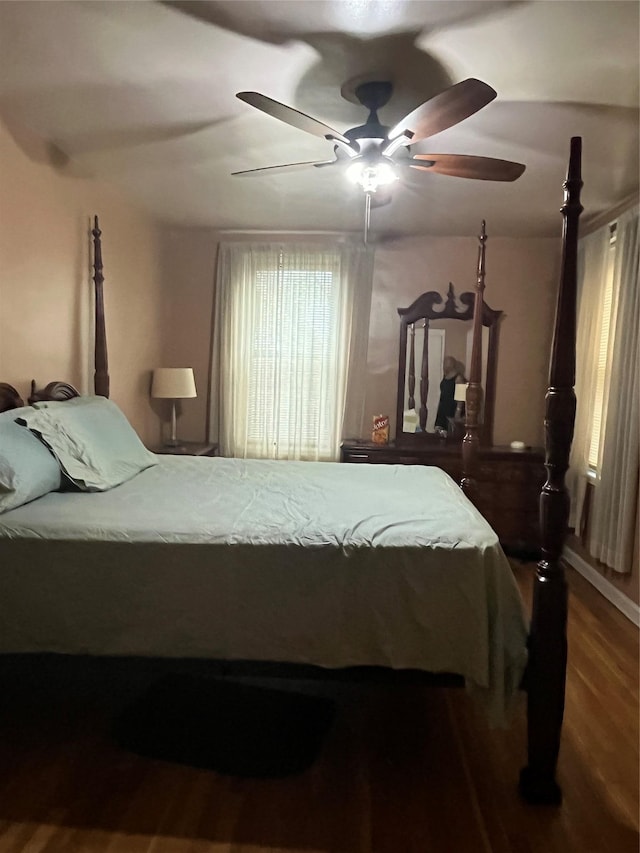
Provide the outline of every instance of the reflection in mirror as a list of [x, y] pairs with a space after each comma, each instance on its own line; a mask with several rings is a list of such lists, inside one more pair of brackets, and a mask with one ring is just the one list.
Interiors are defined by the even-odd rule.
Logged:
[[[436, 417], [439, 404], [440, 391], [438, 381], [442, 374], [445, 349], [445, 330], [431, 328], [424, 320], [419, 324], [410, 324], [407, 345], [407, 361], [409, 368], [406, 373], [405, 401], [403, 408], [403, 431], [411, 433], [427, 432], [434, 433]], [[417, 408], [415, 398], [415, 361], [419, 364], [419, 391]], [[429, 381], [429, 377], [433, 377], [434, 381]]]
[[450, 423], [456, 416], [456, 384], [466, 385], [465, 367], [463, 363], [450, 354], [444, 356], [442, 368], [442, 378], [439, 385], [439, 396], [438, 407], [435, 420], [435, 431], [442, 435], [446, 435], [450, 430]]
[[[446, 436], [460, 440], [464, 432], [464, 393], [456, 389], [456, 385], [466, 385], [471, 357], [473, 326], [472, 322], [474, 294], [468, 291], [456, 298], [451, 284], [445, 301], [436, 291], [423, 294], [407, 309], [397, 309], [402, 317], [398, 391], [396, 442], [407, 436], [411, 441]], [[483, 317], [482, 364], [481, 381], [485, 394], [486, 405], [482, 408], [480, 421], [485, 443], [490, 443], [492, 426], [496, 350], [497, 346], [497, 321], [502, 312], [492, 310], [485, 305]]]

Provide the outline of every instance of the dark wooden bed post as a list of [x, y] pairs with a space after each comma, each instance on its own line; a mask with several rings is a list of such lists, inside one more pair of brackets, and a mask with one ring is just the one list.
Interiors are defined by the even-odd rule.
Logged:
[[409, 393], [408, 403], [409, 409], [415, 409], [415, 323], [410, 324], [410, 353], [408, 379], [408, 395]]
[[566, 631], [567, 611], [567, 590], [561, 558], [569, 516], [569, 497], [564, 480], [568, 465], [574, 427], [576, 403], [574, 391], [576, 318], [578, 222], [582, 209], [580, 201], [581, 179], [581, 137], [571, 139], [571, 150], [567, 178], [564, 184], [562, 265], [552, 349], [548, 391], [546, 397], [545, 436], [547, 480], [541, 493], [540, 512], [542, 558], [538, 564], [535, 578], [527, 676], [528, 706], [528, 765], [520, 775], [520, 791], [525, 799], [533, 803], [560, 804], [562, 795], [555, 778], [564, 708], [567, 649]]
[[428, 416], [427, 400], [429, 391], [429, 372], [428, 351], [429, 319], [425, 318], [422, 328], [423, 334], [423, 343], [420, 378], [420, 398], [419, 423], [422, 430], [426, 432], [426, 427]]
[[108, 369], [108, 362], [105, 323], [103, 292], [103, 269], [101, 249], [101, 232], [97, 216], [95, 216], [92, 232], [94, 245], [93, 276], [95, 295], [95, 356], [94, 391], [96, 395], [109, 397], [110, 383]]
[[482, 379], [482, 331], [484, 307], [483, 298], [485, 286], [486, 224], [483, 219], [479, 239], [478, 265], [473, 318], [472, 352], [469, 379], [466, 393], [465, 410], [465, 434], [462, 445], [463, 459], [463, 476], [460, 484], [466, 496], [473, 500], [476, 494], [476, 482], [475, 477], [477, 454], [479, 443], [479, 419], [483, 396]]

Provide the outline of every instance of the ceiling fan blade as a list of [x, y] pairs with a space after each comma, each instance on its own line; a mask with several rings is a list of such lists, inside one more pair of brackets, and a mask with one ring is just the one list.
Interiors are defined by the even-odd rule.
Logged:
[[492, 87], [474, 78], [470, 78], [454, 85], [419, 106], [392, 128], [388, 138], [392, 140], [406, 132], [413, 135], [402, 144], [408, 145], [438, 133], [462, 121], [481, 109], [493, 100], [498, 95]]
[[256, 92], [241, 92], [236, 94], [236, 97], [254, 107], [284, 122], [304, 131], [320, 137], [338, 140], [350, 146], [350, 141], [340, 133], [327, 125], [295, 109]]
[[510, 161], [486, 157], [454, 154], [417, 154], [407, 163], [410, 167], [421, 171], [434, 172], [438, 174], [481, 180], [498, 181], [514, 181], [521, 176], [525, 169], [525, 165]]
[[337, 160], [329, 160], [327, 161], [309, 161], [271, 166], [233, 172], [231, 176], [250, 176], [263, 174], [267, 173], [272, 174], [278, 174], [282, 172], [296, 171], [304, 168], [313, 167], [319, 168], [335, 164]]

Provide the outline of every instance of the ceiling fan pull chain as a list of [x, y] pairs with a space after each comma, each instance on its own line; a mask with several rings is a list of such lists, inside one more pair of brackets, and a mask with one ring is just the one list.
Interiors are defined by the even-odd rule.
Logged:
[[366, 191], [365, 196], [365, 208], [364, 231], [364, 246], [368, 245], [368, 237], [370, 225], [371, 209], [371, 193]]

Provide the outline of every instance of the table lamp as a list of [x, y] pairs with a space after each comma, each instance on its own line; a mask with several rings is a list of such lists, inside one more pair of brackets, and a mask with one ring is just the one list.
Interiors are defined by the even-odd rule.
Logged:
[[454, 399], [457, 404], [455, 414], [455, 418], [458, 420], [462, 419], [462, 407], [466, 400], [467, 383], [456, 383], [454, 389]]
[[178, 445], [176, 433], [176, 400], [197, 397], [193, 368], [158, 368], [153, 371], [151, 394], [152, 398], [172, 399], [171, 434], [167, 444], [174, 447]]

